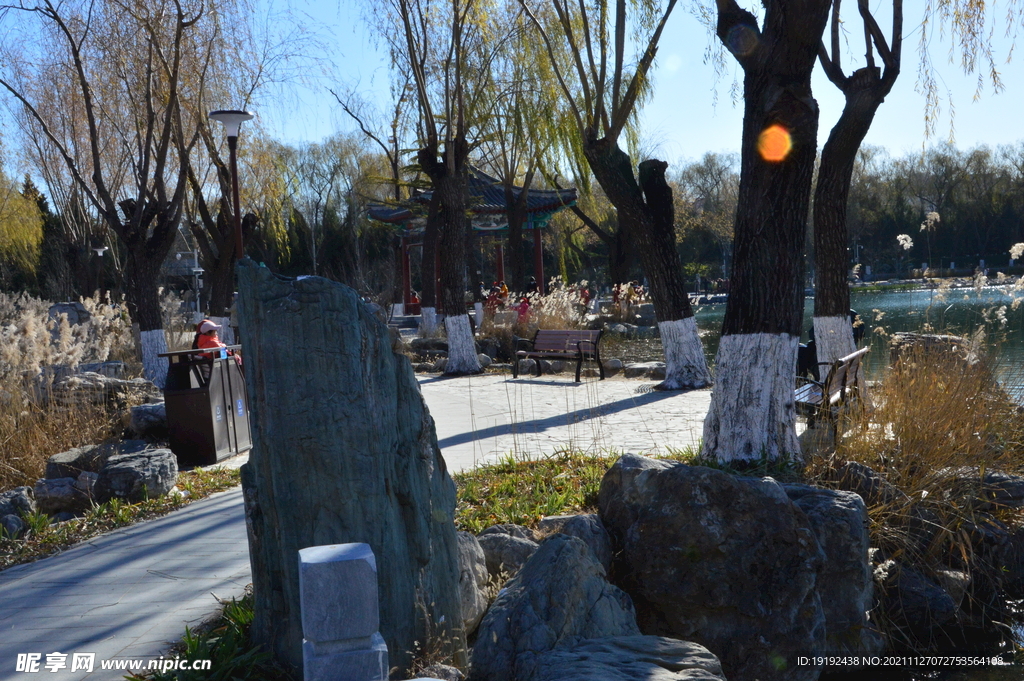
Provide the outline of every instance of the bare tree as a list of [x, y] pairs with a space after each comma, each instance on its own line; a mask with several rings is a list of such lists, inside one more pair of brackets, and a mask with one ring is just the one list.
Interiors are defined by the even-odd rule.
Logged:
[[[627, 0], [599, 1], [594, 11], [568, 0], [553, 0], [548, 11], [529, 9], [526, 0], [520, 0], [541, 32], [561, 93], [571, 113], [571, 137], [580, 145], [588, 165], [618, 213], [620, 234], [635, 242], [642, 268], [648, 278], [666, 359], [666, 377], [658, 389], [683, 389], [705, 387], [712, 382], [685, 286], [675, 241], [673, 195], [664, 175], [668, 164], [655, 158], [642, 161], [634, 172], [629, 155], [620, 148], [620, 139], [648, 89], [649, 75], [663, 29], [676, 3], [650, 0], [634, 4], [635, 16], [629, 17]], [[641, 51], [636, 57], [627, 54], [627, 27], [631, 20], [641, 33]]]
[[35, 127], [59, 156], [87, 204], [118, 238], [124, 249], [126, 291], [129, 310], [140, 331], [141, 353], [146, 376], [162, 386], [165, 363], [156, 356], [166, 350], [157, 288], [159, 268], [174, 242], [187, 191], [188, 159], [199, 139], [197, 115], [182, 102], [204, 88], [210, 64], [218, 57], [216, 35], [207, 25], [218, 18], [218, 7], [210, 3], [173, 1], [151, 3], [138, 0], [87, 0], [59, 3], [46, 1], [3, 5], [2, 10], [8, 29], [19, 39], [6, 42], [0, 83], [15, 102], [26, 127]]

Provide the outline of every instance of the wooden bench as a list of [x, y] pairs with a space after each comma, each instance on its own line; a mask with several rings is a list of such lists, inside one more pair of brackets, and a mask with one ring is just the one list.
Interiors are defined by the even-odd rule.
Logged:
[[586, 359], [597, 362], [602, 381], [605, 377], [599, 354], [598, 343], [602, 332], [598, 330], [555, 330], [539, 329], [533, 339], [515, 338], [516, 347], [515, 358], [513, 362], [513, 377], [517, 379], [519, 359], [536, 358], [536, 376], [540, 376], [542, 371], [540, 359], [576, 359], [575, 381], [580, 382], [582, 364]]
[[864, 348], [830, 363], [818, 363], [819, 367], [828, 365], [829, 369], [824, 381], [820, 382], [803, 378], [804, 384], [796, 388], [794, 396], [797, 413], [808, 418], [808, 427], [813, 429], [816, 418], [823, 415], [831, 420], [841, 407], [852, 398], [859, 399], [864, 405], [870, 405], [863, 380], [861, 364], [863, 358], [868, 352], [870, 348]]

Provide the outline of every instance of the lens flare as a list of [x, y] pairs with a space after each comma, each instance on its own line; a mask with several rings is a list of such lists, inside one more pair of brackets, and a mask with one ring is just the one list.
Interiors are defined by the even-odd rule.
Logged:
[[778, 162], [784, 161], [792, 149], [792, 139], [787, 129], [778, 124], [774, 124], [765, 129], [759, 136], [758, 145], [758, 152], [765, 161]]
[[737, 24], [728, 30], [725, 42], [729, 50], [735, 55], [741, 57], [749, 56], [757, 48], [759, 41], [758, 34], [751, 27], [741, 24]]

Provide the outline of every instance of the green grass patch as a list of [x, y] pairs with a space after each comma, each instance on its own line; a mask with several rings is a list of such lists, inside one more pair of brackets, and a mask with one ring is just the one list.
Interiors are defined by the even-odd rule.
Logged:
[[[494, 524], [511, 523], [533, 527], [545, 516], [597, 512], [597, 497], [601, 480], [607, 470], [619, 457], [619, 453], [593, 454], [570, 450], [562, 450], [542, 459], [524, 459], [508, 455], [498, 462], [453, 475], [458, 491], [456, 522], [457, 528], [476, 534]], [[671, 450], [666, 454], [656, 457], [690, 462], [694, 459], [696, 451], [689, 449]]]
[[52, 524], [49, 517], [42, 513], [31, 514], [24, 518], [29, 527], [22, 539], [13, 539], [0, 533], [0, 570], [19, 564], [34, 561], [63, 550], [100, 534], [141, 521], [161, 516], [197, 500], [240, 484], [240, 472], [236, 469], [198, 469], [180, 473], [177, 480], [177, 489], [188, 492], [188, 496], [168, 495], [135, 503], [130, 503], [117, 499], [92, 507], [82, 516], [62, 523]]

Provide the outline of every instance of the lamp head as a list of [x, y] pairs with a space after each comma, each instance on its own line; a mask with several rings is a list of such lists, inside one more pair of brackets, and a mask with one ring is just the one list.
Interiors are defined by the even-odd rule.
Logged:
[[241, 123], [253, 119], [254, 115], [248, 111], [232, 110], [218, 110], [210, 113], [209, 118], [220, 122], [224, 124], [225, 132], [228, 137], [237, 137]]

